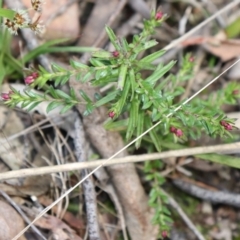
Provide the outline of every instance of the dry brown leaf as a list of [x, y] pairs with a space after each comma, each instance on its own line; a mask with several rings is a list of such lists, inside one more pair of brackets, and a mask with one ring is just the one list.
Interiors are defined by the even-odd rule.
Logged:
[[182, 43], [182, 46], [187, 47], [185, 46], [198, 45], [202, 45], [207, 51], [220, 58], [223, 62], [228, 61], [240, 55], [240, 39], [225, 39], [223, 34], [219, 33], [218, 35], [211, 37], [201, 37], [203, 36], [194, 37], [190, 38]]
[[[73, 214], [69, 212], [65, 212], [63, 216], [63, 219], [67, 224], [76, 229], [81, 229], [85, 228], [85, 226], [82, 220], [78, 218], [76, 218]], [[51, 204], [52, 204], [53, 201], [48, 196], [44, 195], [38, 198], [39, 201], [42, 205], [47, 206]], [[56, 205], [52, 209], [53, 212], [56, 213], [57, 213], [58, 210]]]
[[6, 165], [10, 167], [11, 170], [16, 170], [20, 168], [22, 161], [24, 157], [24, 150], [22, 142], [17, 138], [18, 139], [11, 140], [11, 142], [7, 141], [6, 142], [6, 138], [11, 136], [12, 135], [22, 131], [24, 128], [22, 122], [14, 111], [4, 106], [0, 106], [0, 130], [1, 128], [0, 135], [0, 156], [2, 160]]
[[[19, 233], [24, 227], [24, 223], [22, 219], [19, 215], [15, 210], [13, 210], [15, 209], [5, 202], [1, 200], [0, 201], [0, 239], [3, 240], [9, 240], [11, 239]], [[27, 239], [23, 236], [22, 236], [18, 239], [21, 240], [25, 240]]]
[[214, 38], [208, 38], [208, 41], [203, 45], [206, 50], [219, 57], [223, 62], [228, 61], [240, 55], [240, 40], [238, 39], [231, 39], [216, 41], [216, 39]]
[[45, 217], [40, 218], [36, 223], [35, 221], [35, 225], [45, 229], [51, 230], [55, 238], [55, 239], [64, 240], [72, 239], [75, 240], [82, 240], [82, 238], [76, 235], [75, 231], [73, 230], [66, 224], [61, 220], [54, 216], [46, 215], [45, 216]]
[[[47, 40], [66, 38], [68, 38], [71, 40], [77, 40], [75, 39], [79, 37], [80, 32], [79, 17], [78, 3], [76, 2], [73, 4], [65, 10], [63, 14], [61, 14], [51, 21], [47, 27], [43, 37]], [[44, 2], [40, 20], [44, 23], [63, 6], [67, 4], [68, 0], [59, 0], [57, 1], [53, 0], [44, 1]], [[31, 1], [27, 0], [23, 0], [23, 4], [28, 8], [32, 7], [31, 6]], [[33, 11], [31, 15], [33, 17], [34, 13]]]
[[[21, 186], [18, 186], [17, 189], [21, 192], [25, 194], [39, 196], [45, 193], [49, 190], [51, 181], [51, 176], [49, 175], [44, 175], [40, 177], [39, 176], [35, 176], [24, 178], [22, 183]], [[33, 164], [36, 167], [40, 167], [47, 166], [47, 165], [46, 161], [43, 160], [43, 156], [49, 159], [50, 159], [51, 153], [49, 149], [46, 145], [43, 145], [40, 152], [34, 157]]]

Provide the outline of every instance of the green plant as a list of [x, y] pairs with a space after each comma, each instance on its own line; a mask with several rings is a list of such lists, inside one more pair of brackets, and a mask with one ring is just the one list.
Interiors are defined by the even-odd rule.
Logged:
[[[152, 127], [154, 123], [162, 120], [160, 124], [141, 139], [136, 142], [135, 147], [139, 149], [142, 140], [148, 144], [150, 150], [158, 150], [184, 147], [184, 143], [188, 138], [197, 139], [205, 132], [212, 137], [221, 136], [230, 136], [230, 132], [234, 127], [234, 121], [226, 117], [221, 108], [222, 104], [235, 104], [239, 94], [240, 87], [237, 83], [230, 84], [224, 89], [212, 94], [205, 100], [201, 98], [196, 99], [186, 106], [179, 99], [185, 90], [183, 86], [193, 75], [194, 57], [188, 53], [183, 60], [179, 71], [173, 70], [176, 61], [172, 61], [166, 64], [161, 63], [156, 66], [153, 62], [165, 53], [161, 50], [149, 53], [150, 49], [156, 46], [157, 42], [148, 38], [153, 34], [156, 27], [160, 26], [166, 17], [160, 12], [152, 13], [150, 20], [144, 20], [144, 27], [141, 33], [133, 36], [133, 41], [129, 44], [125, 38], [118, 39], [111, 28], [106, 27], [106, 31], [111, 42], [116, 49], [112, 53], [104, 50], [93, 51], [89, 66], [73, 60], [69, 61], [72, 69], [68, 70], [56, 64], [52, 64], [52, 72], [48, 71], [41, 66], [36, 70], [30, 70], [24, 82], [30, 87], [23, 93], [19, 92], [13, 88], [7, 93], [2, 93], [2, 98], [7, 106], [11, 107], [20, 106], [29, 111], [44, 101], [49, 102], [47, 112], [61, 106], [61, 113], [65, 112], [77, 104], [86, 104], [85, 115], [90, 114], [94, 109], [104, 105], [109, 109], [109, 118], [105, 125], [109, 130], [121, 129], [124, 133], [126, 141], [140, 135], [148, 129]], [[154, 182], [150, 195], [150, 205], [156, 209], [156, 213], [152, 223], [160, 225], [161, 232], [168, 230], [171, 219], [168, 211], [164, 204], [166, 200], [159, 187], [163, 180], [156, 170], [160, 167], [150, 163], [145, 165], [146, 177]], [[89, 82], [94, 86], [101, 87], [109, 85], [109, 90], [103, 97], [96, 92], [94, 100], [90, 98], [84, 91], [80, 91], [81, 96], [84, 101], [79, 100], [74, 89], [70, 89], [69, 93], [64, 92], [56, 87], [66, 84], [71, 76], [75, 76], [77, 81]], [[44, 89], [44, 93], [38, 93], [32, 90], [36, 87]], [[148, 52], [146, 56], [139, 58], [141, 52]], [[174, 111], [178, 106], [182, 106], [178, 112]], [[174, 113], [172, 117], [167, 116]]]
[[166, 237], [167, 232], [168, 232], [173, 221], [171, 217], [171, 213], [165, 205], [169, 203], [167, 198], [161, 190], [161, 186], [165, 181], [164, 176], [163, 178], [159, 172], [160, 169], [162, 169], [163, 165], [162, 161], [155, 161], [153, 162], [146, 162], [144, 167], [145, 177], [150, 183], [151, 181], [151, 190], [149, 194], [149, 206], [153, 208], [154, 208], [154, 216], [152, 220], [152, 223], [159, 226], [159, 237]]

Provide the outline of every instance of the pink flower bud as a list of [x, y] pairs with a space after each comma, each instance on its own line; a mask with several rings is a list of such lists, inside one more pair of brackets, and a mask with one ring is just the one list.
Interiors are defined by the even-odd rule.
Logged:
[[1, 96], [2, 100], [5, 101], [10, 100], [11, 99], [10, 95], [10, 91], [9, 93], [2, 93]]
[[171, 126], [170, 128], [170, 132], [173, 133], [175, 133], [177, 129], [175, 127]]
[[225, 130], [229, 131], [233, 129], [232, 125], [228, 124], [225, 126], [224, 125]]
[[224, 127], [225, 129], [225, 130], [229, 131], [233, 129], [232, 125], [223, 120], [221, 120], [220, 123], [220, 125]]
[[171, 126], [170, 128], [170, 132], [175, 134], [177, 137], [181, 137], [183, 135], [183, 131], [180, 129], [174, 128], [176, 127]]
[[168, 233], [165, 229], [164, 232], [163, 230], [161, 234], [162, 236], [164, 238], [168, 237]]
[[115, 115], [115, 113], [116, 112], [112, 111], [108, 113], [108, 116], [113, 119]]
[[194, 60], [195, 60], [193, 56], [192, 56], [190, 57], [189, 58], [189, 62], [194, 62]]
[[119, 57], [119, 52], [117, 51], [113, 51], [112, 54], [114, 58], [115, 56], [115, 58]]
[[162, 19], [163, 15], [164, 14], [160, 11], [158, 12], [157, 12], [155, 16], [155, 20], [157, 20], [157, 21]]
[[175, 134], [177, 137], [181, 137], [183, 135], [183, 131], [181, 129], [177, 129], [175, 132]]
[[35, 81], [35, 78], [36, 80], [39, 76], [40, 75], [36, 72], [32, 72], [34, 73], [30, 73], [32, 74], [28, 76], [25, 78], [25, 84], [29, 85]]
[[31, 75], [29, 76], [27, 76], [24, 81], [25, 81], [25, 84], [29, 85], [34, 82], [35, 78]]
[[38, 72], [34, 72], [30, 75], [35, 79], [37, 79], [39, 76]]
[[227, 122], [223, 120], [221, 120], [220, 122], [220, 126], [221, 125], [225, 127], [227, 124]]

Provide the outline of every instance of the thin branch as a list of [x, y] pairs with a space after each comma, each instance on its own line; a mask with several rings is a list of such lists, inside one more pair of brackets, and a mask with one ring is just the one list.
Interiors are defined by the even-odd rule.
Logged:
[[167, 193], [162, 189], [161, 190], [167, 197], [170, 205], [176, 210], [188, 227], [188, 228], [192, 230], [192, 231], [199, 240], [205, 240], [204, 236], [200, 233], [188, 216], [185, 213], [177, 202]]
[[[98, 221], [96, 201], [96, 196], [95, 189], [92, 178], [87, 178], [83, 185], [84, 195], [84, 196], [86, 207], [87, 215], [88, 231], [89, 239], [92, 240], [99, 240], [101, 239], [100, 234]], [[75, 126], [75, 133], [76, 135], [74, 139], [74, 143], [76, 152], [77, 159], [79, 163], [83, 163], [86, 161], [87, 157], [86, 147], [84, 146], [86, 142], [83, 126], [80, 117], [77, 117], [74, 124]], [[81, 173], [82, 178], [84, 178], [87, 174], [88, 176], [88, 172], [85, 168]]]
[[71, 171], [83, 169], [89, 169], [100, 166], [108, 166], [116, 164], [130, 163], [148, 161], [156, 160], [165, 158], [185, 156], [201, 154], [221, 152], [235, 150], [240, 148], [240, 141], [235, 143], [225, 144], [212, 146], [191, 148], [187, 149], [175, 150], [158, 153], [146, 154], [129, 156], [121, 158], [117, 158], [110, 160], [112, 161], [107, 161], [107, 159], [104, 159], [93, 161], [77, 163], [71, 163], [55, 166], [49, 166], [30, 169], [23, 169], [19, 170], [0, 173], [0, 181], [13, 178], [32, 176], [61, 172]]
[[123, 210], [122, 206], [118, 197], [115, 188], [113, 187], [113, 183], [108, 179], [110, 178], [105, 168], [101, 168], [94, 174], [95, 176], [98, 180], [97, 186], [107, 193], [114, 204], [115, 207], [117, 212], [118, 217], [120, 221], [121, 229], [122, 227], [123, 238], [124, 240], [128, 240], [126, 228], [126, 224]]
[[214, 203], [218, 203], [230, 205], [239, 208], [240, 206], [240, 195], [236, 193], [231, 193], [223, 191], [214, 191], [206, 189], [203, 188], [198, 186], [191, 183], [189, 183], [180, 179], [175, 179], [177, 180], [173, 180], [174, 185], [181, 189], [182, 190], [198, 198]]
[[234, 7], [240, 3], [240, 0], [234, 0], [214, 14], [201, 23], [185, 34], [179, 38], [173, 41], [165, 47], [164, 46], [164, 50], [170, 50], [172, 48], [177, 46], [187, 39], [196, 32], [204, 26], [206, 25], [213, 20], [225, 12], [229, 10], [234, 8]]
[[[30, 225], [31, 221], [25, 214], [19, 206], [10, 198], [8, 194], [1, 190], [0, 189], [0, 194], [8, 201], [21, 216], [28, 225], [29, 223]], [[47, 240], [38, 229], [35, 225], [32, 225], [31, 227], [34, 232], [39, 235], [42, 239]]]

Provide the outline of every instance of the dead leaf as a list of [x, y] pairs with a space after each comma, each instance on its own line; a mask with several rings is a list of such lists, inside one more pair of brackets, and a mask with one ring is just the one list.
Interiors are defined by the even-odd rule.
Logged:
[[[5, 202], [1, 200], [0, 201], [0, 239], [3, 240], [9, 240], [13, 238], [15, 236], [24, 228], [24, 223], [22, 219], [19, 215], [15, 210], [15, 209]], [[21, 240], [25, 240], [27, 239], [23, 236], [22, 236], [18, 239]]]
[[22, 162], [23, 156], [24, 151], [22, 142], [17, 138], [16, 138], [10, 142], [5, 140], [8, 136], [9, 137], [14, 134], [21, 132], [24, 128], [23, 124], [22, 122], [14, 111], [4, 106], [0, 106], [0, 130], [1, 128], [0, 135], [0, 155], [2, 160], [6, 165], [10, 167], [11, 170], [16, 170], [20, 168]]
[[[25, 194], [37, 196], [39, 196], [45, 193], [49, 190], [51, 181], [51, 176], [49, 175], [44, 175], [40, 177], [38, 176], [33, 176], [24, 178], [21, 185], [16, 188], [21, 192]], [[33, 164], [36, 167], [40, 167], [47, 166], [47, 165], [46, 161], [43, 160], [43, 156], [49, 159], [50, 159], [51, 153], [48, 147], [44, 144], [41, 149], [39, 153], [34, 157]]]
[[51, 230], [55, 238], [53, 239], [64, 240], [82, 240], [82, 238], [76, 235], [75, 231], [73, 230], [66, 224], [61, 220], [54, 216], [48, 215], [46, 215], [40, 219], [36, 222], [35, 221], [35, 225], [45, 229]]
[[[65, 212], [63, 218], [63, 219], [67, 224], [76, 229], [84, 229], [85, 227], [84, 222], [80, 219], [76, 217], [71, 213], [69, 212]], [[51, 199], [45, 195], [38, 197], [38, 200], [42, 205], [47, 206], [53, 203], [52, 199]], [[53, 212], [56, 213], [57, 213], [57, 206], [54, 206], [52, 209]]]
[[220, 58], [223, 62], [228, 61], [240, 55], [240, 39], [224, 39], [223, 35], [219, 33], [218, 35], [211, 37], [205, 37], [199, 36], [190, 38], [182, 43], [182, 46], [187, 47], [187, 46], [198, 45], [202, 45], [207, 51]]
[[[64, 12], [60, 14], [49, 23], [46, 27], [46, 31], [43, 36], [46, 40], [69, 38], [69, 40], [76, 40], [79, 36], [80, 32], [79, 17], [78, 3], [76, 1], [75, 3], [71, 5], [72, 6], [66, 8]], [[64, 6], [66, 6], [68, 0], [59, 0], [57, 1], [53, 0], [44, 1], [44, 2], [40, 20], [45, 24], [48, 19], [57, 12]], [[28, 8], [32, 7], [31, 6], [31, 1], [27, 0], [23, 0], [23, 4]], [[31, 15], [33, 17], [34, 13], [33, 11]]]

